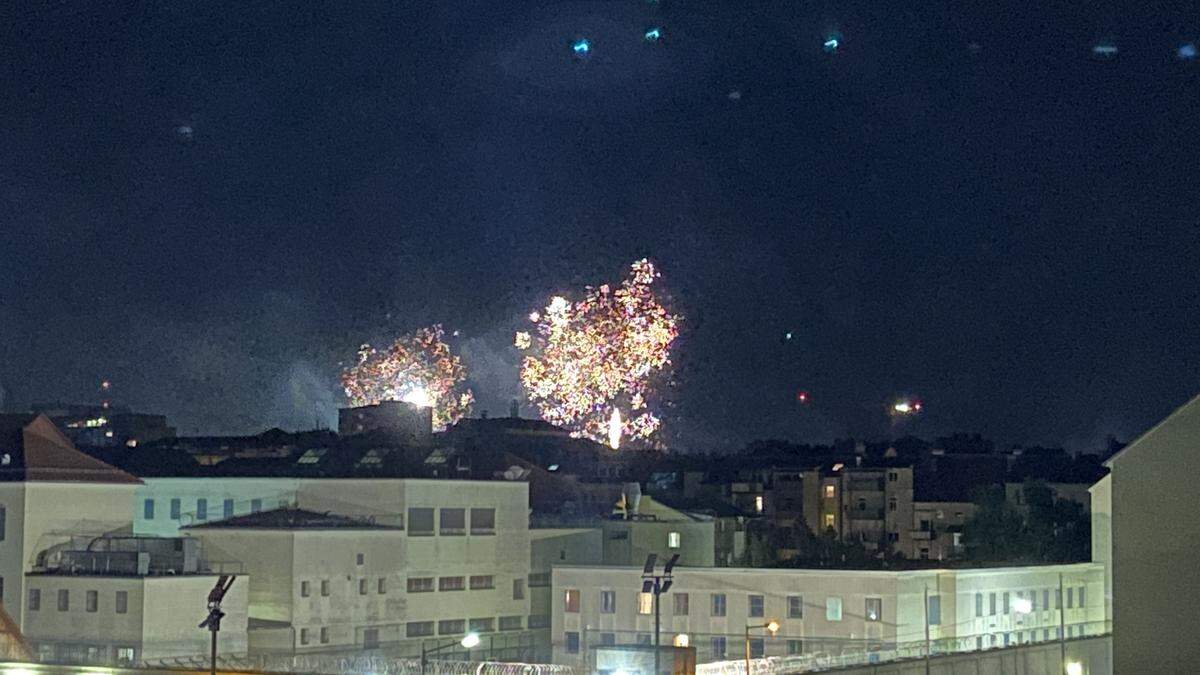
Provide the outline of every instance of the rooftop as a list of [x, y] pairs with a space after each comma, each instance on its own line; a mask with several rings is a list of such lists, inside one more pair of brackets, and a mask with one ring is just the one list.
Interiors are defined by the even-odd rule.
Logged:
[[191, 525], [189, 529], [256, 529], [291, 530], [397, 530], [401, 528], [376, 523], [369, 519], [357, 518], [324, 512], [318, 512], [300, 508], [286, 507], [200, 524]]
[[99, 483], [136, 484], [141, 482], [137, 477], [80, 451], [57, 427], [49, 418], [41, 414], [0, 414], [0, 481]]

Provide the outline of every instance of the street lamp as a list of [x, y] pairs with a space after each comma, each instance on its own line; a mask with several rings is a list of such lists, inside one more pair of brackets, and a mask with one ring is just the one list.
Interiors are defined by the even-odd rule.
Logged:
[[642, 594], [653, 594], [653, 602], [655, 622], [654, 637], [655, 659], [655, 675], [659, 675], [661, 671], [660, 662], [660, 595], [668, 590], [673, 583], [672, 572], [680, 557], [680, 554], [674, 554], [665, 565], [661, 575], [655, 575], [655, 566], [657, 559], [657, 553], [649, 554], [645, 563], [642, 576], [643, 580]]
[[480, 642], [480, 638], [479, 634], [475, 632], [467, 633], [460, 641], [450, 642], [428, 650], [422, 641], [420, 668], [420, 674], [425, 675], [428, 656], [436, 654], [442, 651], [456, 646], [460, 646], [468, 650], [477, 646]]
[[211, 633], [210, 656], [210, 672], [215, 675], [217, 670], [217, 642], [222, 618], [226, 616], [221, 607], [221, 603], [237, 576], [231, 575], [220, 575], [214, 587], [210, 592], [207, 598], [207, 606], [209, 613], [203, 622], [199, 624], [199, 628], [207, 628]]
[[776, 621], [772, 620], [763, 624], [747, 625], [745, 631], [745, 642], [744, 640], [745, 653], [746, 675], [751, 675], [751, 645], [750, 641], [751, 635], [751, 630], [766, 629], [773, 637], [780, 628], [780, 624]]

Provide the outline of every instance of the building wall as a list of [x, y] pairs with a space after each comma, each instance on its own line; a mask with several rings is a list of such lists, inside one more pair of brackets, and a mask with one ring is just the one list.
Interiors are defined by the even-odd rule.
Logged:
[[207, 558], [211, 560], [236, 561], [250, 580], [247, 584], [247, 600], [250, 616], [256, 619], [291, 622], [293, 618], [293, 579], [295, 566], [293, 534], [289, 531], [277, 531], [242, 529], [214, 529], [200, 528], [186, 530], [187, 536], [192, 536], [201, 541]]
[[1200, 465], [1195, 461], [1200, 452], [1200, 398], [1196, 398], [1110, 459], [1112, 535], [1113, 648], [1115, 672], [1194, 672], [1200, 660], [1200, 640], [1193, 622], [1182, 618], [1181, 611], [1200, 604], [1200, 584], [1193, 582], [1200, 553], [1200, 519], [1191, 516], [1185, 505], [1196, 504], [1196, 487], [1200, 482]]
[[[1059, 620], [1058, 612], [1034, 612], [1017, 616], [1016, 594], [1057, 587], [1060, 573], [1069, 587], [1087, 586], [1085, 607], [1068, 609], [1064, 617], [1073, 634], [1099, 634], [1104, 614], [1102, 599], [1103, 571], [1098, 565], [1084, 564], [975, 570], [866, 571], [716, 568], [679, 570], [661, 608], [664, 644], [680, 633], [687, 634], [701, 662], [721, 660], [711, 647], [713, 638], [725, 638], [728, 658], [738, 658], [745, 626], [777, 621], [782, 625], [778, 634], [764, 644], [766, 655], [782, 656], [796, 643], [805, 652], [834, 653], [880, 649], [888, 645], [924, 642], [926, 592], [940, 605], [940, 620], [929, 628], [930, 638], [942, 651], [982, 648], [995, 644], [1031, 642], [1053, 639]], [[640, 568], [558, 567], [553, 571], [553, 614], [551, 634], [556, 663], [585, 664], [588, 649], [609, 640], [621, 645], [650, 640], [654, 616], [637, 611], [642, 578]], [[579, 612], [566, 612], [567, 590], [579, 591]], [[601, 591], [615, 593], [615, 612], [603, 612]], [[688, 613], [676, 615], [674, 594], [687, 594]], [[762, 616], [750, 616], [751, 595], [763, 596]], [[802, 617], [791, 616], [789, 596], [801, 597]], [[713, 612], [713, 594], [725, 597], [725, 616]], [[876, 621], [868, 617], [868, 598], [880, 611]], [[983, 594], [982, 614], [976, 617], [975, 594]], [[582, 648], [572, 654], [567, 645], [577, 637]], [[1003, 612], [1003, 593], [1009, 593], [1009, 612]], [[994, 615], [987, 603], [993, 593], [997, 603]], [[834, 610], [840, 602], [840, 619]]]
[[[604, 534], [603, 549], [603, 563], [611, 565], [642, 565], [650, 553], [655, 553], [663, 563], [673, 554], [680, 554], [679, 564], [687, 566], [710, 567], [715, 564], [715, 524], [713, 520], [698, 521], [690, 520], [666, 521], [610, 520], [601, 522]], [[679, 545], [674, 547], [670, 545], [676, 534]]]
[[[36, 650], [50, 658], [50, 654], [62, 655], [72, 649], [87, 656], [92, 666], [114, 661], [118, 648], [132, 648], [137, 661], [206, 655], [209, 649], [209, 632], [197, 627], [207, 614], [207, 595], [216, 582], [216, 576], [133, 577], [69, 576], [31, 574], [26, 579], [27, 590], [40, 591], [40, 608], [27, 612], [25, 634]], [[220, 636], [220, 649], [226, 653], [245, 653], [247, 646], [247, 579], [238, 579], [221, 605], [225, 613]], [[117, 591], [127, 592], [127, 609], [125, 613], [116, 612]], [[69, 610], [60, 612], [57, 602], [59, 590], [68, 591]], [[87, 611], [87, 591], [96, 591], [96, 612]]]
[[1112, 513], [1112, 489], [1111, 476], [1105, 476], [1092, 487], [1090, 500], [1091, 508], [1092, 552], [1093, 562], [1103, 565], [1105, 570], [1106, 620], [1112, 621], [1113, 586]]
[[[262, 510], [279, 507], [280, 502], [293, 502], [299, 487], [299, 478], [146, 478], [143, 485], [137, 486], [133, 499], [133, 528], [135, 534], [154, 536], [178, 536], [179, 527], [196, 523], [224, 519], [224, 501], [233, 499], [234, 515], [244, 515], [251, 512], [253, 500], [260, 500]], [[197, 503], [199, 499], [206, 499], [208, 517], [203, 520], [196, 518]], [[179, 499], [181, 518], [171, 518], [171, 499]], [[146, 518], [145, 500], [152, 500], [154, 504], [153, 518]]]
[[580, 565], [593, 564], [598, 558], [602, 558], [603, 534], [601, 529], [530, 529], [531, 546], [530, 577], [529, 581], [530, 615], [544, 618], [548, 626], [551, 612], [551, 594], [550, 575], [554, 565]]
[[[910, 548], [903, 551], [908, 558], [915, 559], [927, 558], [934, 560], [944, 560], [953, 558], [958, 552], [955, 543], [955, 533], [961, 533], [966, 522], [972, 518], [977, 508], [975, 504], [968, 502], [914, 502], [912, 511], [913, 517], [911, 528]], [[923, 520], [928, 524], [928, 530], [923, 529]]]

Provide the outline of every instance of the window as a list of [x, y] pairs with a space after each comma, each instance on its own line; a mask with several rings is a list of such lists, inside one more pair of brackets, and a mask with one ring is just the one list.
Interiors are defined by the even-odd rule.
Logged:
[[859, 511], [866, 511], [866, 500], [860, 497], [857, 501], [857, 507]]
[[1062, 604], [1063, 598], [1061, 589], [1057, 589], [1055, 592], [1055, 609], [1062, 609]]
[[803, 597], [794, 595], [792, 596], [788, 596], [788, 618], [801, 619], [803, 618]]
[[837, 596], [833, 596], [826, 599], [826, 621], [842, 621], [842, 598]]
[[1080, 586], [1077, 593], [1078, 602], [1078, 606], [1082, 609], [1085, 605], [1085, 586]]
[[368, 580], [365, 578], [360, 578], [358, 581], [358, 589], [360, 595], [366, 595], [368, 592]]
[[765, 651], [765, 642], [763, 638], [751, 638], [749, 642], [751, 658], [763, 658]]
[[711, 657], [715, 659], [720, 659], [725, 657], [726, 651], [726, 638], [721, 636], [710, 638], [710, 647]]
[[469, 620], [469, 631], [479, 633], [494, 632], [495, 628], [495, 623], [494, 618], [474, 618]]
[[637, 598], [637, 602], [638, 614], [645, 615], [653, 614], [654, 597], [653, 593], [638, 593]]
[[539, 573], [533, 573], [529, 574], [529, 587], [533, 588], [540, 587], [547, 587], [551, 585], [551, 576], [549, 572], [543, 572]]
[[406, 637], [416, 637], [433, 636], [435, 625], [433, 621], [421, 621], [419, 622], [409, 622], [406, 626]]
[[234, 515], [234, 500], [230, 498], [223, 499], [223, 518], [232, 518]]
[[600, 644], [603, 646], [611, 646], [615, 645], [615, 634], [610, 632], [606, 632], [600, 634]]
[[835, 495], [835, 486], [831, 484], [824, 485], [824, 494], [825, 498], [833, 498]]
[[514, 600], [524, 599], [525, 595], [525, 580], [520, 578], [513, 580], [512, 591], [512, 596]]
[[301, 645], [307, 645], [309, 642], [309, 636], [307, 628], [301, 628], [300, 631], [300, 637], [299, 635]]
[[927, 532], [931, 531], [931, 521], [927, 519], [919, 519], [919, 530], [922, 532]]
[[673, 601], [673, 616], [687, 616], [689, 613], [689, 595], [686, 593], [675, 593], [672, 595]]
[[927, 615], [928, 625], [940, 625], [941, 611], [940, 595], [930, 595], [928, 599]]
[[521, 616], [502, 616], [499, 621], [499, 630], [504, 631], [521, 630], [523, 626], [523, 621]]
[[98, 608], [98, 591], [92, 590], [88, 590], [85, 594], [85, 608], [86, 612], [97, 612]]
[[356, 553], [356, 565], [360, 566], [364, 564], [365, 559], [364, 554], [360, 552], [361, 553]]
[[377, 594], [386, 594], [387, 590], [387, 581], [385, 577], [379, 577], [377, 580]]
[[432, 536], [434, 533], [434, 509], [430, 508], [408, 508], [408, 536]]
[[41, 596], [40, 589], [35, 589], [31, 588], [28, 593], [28, 602], [27, 606], [30, 611], [40, 611], [40, 604]]
[[116, 591], [115, 596], [115, 612], [118, 614], [126, 614], [128, 611], [128, 591]]
[[196, 506], [196, 518], [199, 520], [206, 520], [208, 516], [207, 499], [203, 498], [198, 498]]
[[723, 617], [727, 615], [726, 606], [726, 594], [711, 594], [711, 610], [710, 615], [714, 617]]
[[179, 520], [181, 517], [181, 500], [178, 498], [172, 498], [169, 503], [170, 507], [170, 518], [173, 520]]
[[494, 589], [494, 575], [472, 575], [469, 580], [469, 586], [471, 590], [481, 590]]
[[117, 665], [132, 665], [136, 659], [136, 651], [134, 647], [117, 647], [115, 651]]
[[455, 620], [442, 620], [438, 622], [438, 635], [454, 635], [461, 634], [466, 632], [466, 619], [457, 619]]
[[788, 655], [799, 655], [803, 653], [803, 645], [802, 640], [796, 639], [789, 639], [787, 642], [787, 651]]
[[616, 592], [609, 590], [602, 590], [600, 593], [600, 614], [614, 614], [616, 611]]
[[1029, 591], [1030, 601], [1030, 611], [1033, 612], [1038, 611], [1038, 594], [1036, 590]]
[[527, 625], [529, 629], [546, 628], [551, 625], [550, 616], [548, 615], [529, 615]]
[[152, 499], [145, 499], [143, 503], [143, 517], [147, 520], [153, 520], [155, 516], [155, 501]]
[[1007, 614], [1011, 612], [1010, 596], [1010, 592], [1003, 592], [1002, 597], [1002, 613]]
[[832, 513], [825, 513], [824, 516], [824, 528], [831, 529], [835, 527], [835, 515]]
[[[371, 629], [366, 629], [364, 632], [364, 646], [368, 647], [372, 646], [371, 642], [368, 640], [368, 636], [373, 630], [376, 634], [374, 640], [374, 646], [378, 646], [378, 639], [377, 630]], [[327, 644], [329, 641], [329, 631], [328, 627], [321, 627], [319, 633], [319, 640], [321, 644]]]
[[440, 524], [439, 533], [443, 536], [453, 536], [464, 535], [466, 532], [466, 511], [462, 508], [442, 508], [440, 511], [439, 526]]
[[975, 616], [979, 617], [983, 616], [983, 597], [982, 593], [978, 592], [975, 595]]
[[473, 535], [490, 535], [495, 534], [495, 508], [472, 508], [470, 511], [470, 533]]
[[896, 512], [898, 505], [898, 501], [896, 497], [891, 497], [888, 501], [888, 510], [891, 512]]
[[564, 593], [564, 611], [568, 613], [580, 613], [580, 591], [577, 589], [566, 589]]
[[877, 622], [881, 621], [882, 609], [882, 598], [871, 598], [869, 597], [865, 599], [864, 615], [867, 622]]
[[438, 591], [460, 591], [465, 590], [466, 586], [464, 577], [460, 576], [454, 576], [450, 577], [440, 577], [438, 581]]
[[927, 547], [923, 547], [919, 549], [919, 558], [927, 561], [930, 557], [930, 549]]
[[748, 596], [748, 617], [764, 617], [764, 595], [752, 594]]
[[887, 532], [887, 541], [891, 543], [898, 542], [899, 538], [899, 534], [895, 532]]
[[321, 596], [326, 597], [330, 596], [330, 584], [329, 580], [321, 580], [320, 584], [320, 588]]
[[565, 646], [567, 653], [574, 654], [579, 653], [580, 643], [579, 633], [577, 632], [569, 631], [565, 633]]
[[1042, 598], [1043, 602], [1042, 606], [1044, 610], [1048, 610], [1051, 608], [1050, 603], [1050, 594], [1049, 589], [1044, 589], [1042, 593]]
[[308, 581], [301, 581], [300, 587], [300, 591], [301, 597], [310, 597], [310, 585]]
[[755, 513], [762, 513], [764, 509], [764, 500], [763, 496], [759, 495], [754, 497], [755, 509]]
[[995, 591], [994, 592], [989, 593], [989, 615], [995, 615], [997, 612], [997, 600]]
[[1073, 608], [1074, 604], [1074, 587], [1069, 587], [1066, 589], [1067, 593], [1067, 601], [1066, 608]]
[[250, 503], [250, 513], [259, 513], [262, 509], [262, 499], [252, 499]]
[[888, 471], [888, 482], [896, 482], [898, 479], [898, 473], [894, 471]]
[[681, 536], [679, 532], [668, 532], [668, 548], [672, 549], [676, 549], [680, 548], [681, 544]]
[[57, 605], [58, 611], [69, 611], [70, 602], [69, 601], [69, 590], [65, 589], [59, 589], [57, 597]]

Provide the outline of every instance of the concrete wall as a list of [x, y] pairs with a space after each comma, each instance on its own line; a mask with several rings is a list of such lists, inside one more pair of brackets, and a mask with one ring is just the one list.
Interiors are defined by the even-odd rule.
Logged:
[[248, 604], [250, 616], [256, 619], [291, 622], [295, 589], [292, 582], [295, 564], [292, 532], [237, 529], [218, 529], [200, 528], [185, 532], [201, 541], [207, 558], [239, 562], [244, 574], [249, 575], [248, 592]]
[[1092, 556], [1093, 562], [1103, 565], [1105, 570], [1104, 590], [1106, 601], [1106, 620], [1112, 622], [1113, 586], [1112, 551], [1112, 489], [1111, 476], [1106, 476], [1091, 488], [1091, 508]]
[[[1068, 663], [1079, 663], [1085, 675], [1110, 675], [1114, 672], [1112, 661], [1112, 638], [1106, 636], [1067, 641], [1065, 645], [1054, 644], [1038, 644], [979, 652], [940, 656], [931, 659], [927, 670], [923, 659], [845, 668], [823, 669], [823, 671], [845, 675], [1062, 675]], [[736, 669], [706, 670], [698, 669], [698, 675], [712, 675], [730, 673]], [[1064, 648], [1066, 656], [1065, 662], [1061, 655]]]
[[[643, 565], [649, 553], [656, 553], [660, 561], [664, 562], [675, 553], [680, 553], [679, 565], [709, 568], [715, 564], [715, 524], [713, 520], [699, 521], [689, 520], [667, 521], [623, 521], [612, 520], [601, 522], [604, 533], [603, 550], [603, 563], [610, 565]], [[673, 548], [669, 546], [672, 533], [678, 534], [679, 547]]]
[[[555, 565], [582, 565], [591, 564], [602, 558], [602, 531], [598, 529], [535, 529], [530, 531], [531, 545], [530, 574], [549, 574]], [[547, 578], [547, 584], [538, 586], [530, 585], [529, 589], [530, 607], [530, 615], [549, 618], [551, 611], [551, 587]]]
[[[207, 522], [225, 518], [223, 508], [225, 500], [233, 499], [235, 516], [250, 513], [252, 500], [259, 499], [262, 503], [262, 510], [277, 508], [281, 501], [293, 501], [300, 482], [297, 478], [147, 478], [135, 491], [132, 508], [134, 533], [155, 536], [177, 536], [180, 526], [202, 522], [195, 517], [198, 499], [207, 499]], [[170, 503], [172, 499], [180, 499], [181, 519], [171, 519]], [[154, 500], [154, 518], [145, 518], [145, 503], [147, 499]]]

